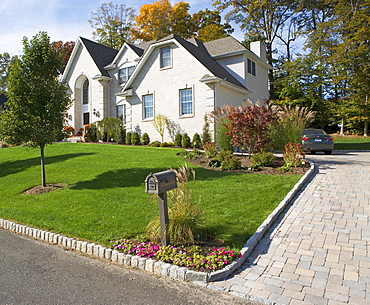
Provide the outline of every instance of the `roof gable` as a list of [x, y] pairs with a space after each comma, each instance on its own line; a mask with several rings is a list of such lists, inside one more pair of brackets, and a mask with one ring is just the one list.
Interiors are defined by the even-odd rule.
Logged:
[[155, 48], [164, 44], [171, 41], [182, 47], [186, 50], [200, 63], [206, 68], [216, 77], [228, 82], [243, 89], [249, 90], [215, 60], [212, 58], [202, 42], [196, 39], [185, 40], [176, 35], [170, 35], [161, 39], [150, 41], [136, 46], [144, 51], [143, 55], [138, 67], [134, 72], [131, 78], [126, 84], [125, 89], [130, 87], [133, 81], [141, 68], [145, 63], [150, 54]]
[[201, 63], [215, 76], [230, 83], [235, 85], [246, 89], [246, 87], [241, 83], [232, 75], [216, 61], [211, 57], [209, 53], [204, 44], [200, 41], [196, 39], [191, 40], [196, 44], [190, 42], [175, 35], [175, 39], [184, 47]]
[[81, 37], [79, 38], [91, 56], [95, 63], [101, 73], [102, 76], [106, 76], [108, 77], [110, 76], [108, 72], [104, 67], [108, 65], [113, 61], [116, 56], [118, 52], [118, 51], [114, 49], [100, 44]]

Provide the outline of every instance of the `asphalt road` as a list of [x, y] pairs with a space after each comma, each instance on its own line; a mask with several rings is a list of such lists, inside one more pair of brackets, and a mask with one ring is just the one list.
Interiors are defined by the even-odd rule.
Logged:
[[222, 293], [190, 283], [150, 275], [142, 271], [122, 268], [111, 263], [69, 252], [57, 246], [52, 245], [0, 229], [0, 304], [149, 304], [153, 305], [160, 304], [257, 304], [235, 296]]

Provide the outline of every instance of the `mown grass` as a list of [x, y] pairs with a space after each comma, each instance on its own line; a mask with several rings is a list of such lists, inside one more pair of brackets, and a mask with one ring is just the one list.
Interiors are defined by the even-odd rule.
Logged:
[[370, 150], [370, 137], [366, 137], [356, 136], [357, 137], [351, 136], [336, 136], [338, 137], [334, 137], [334, 150]]
[[[111, 239], [128, 238], [142, 234], [147, 224], [158, 212], [156, 201], [144, 192], [144, 181], [149, 172], [157, 172], [181, 166], [184, 162], [177, 154], [180, 149], [91, 144], [80, 144], [60, 143], [46, 147], [46, 171], [47, 183], [64, 183], [68, 185], [64, 188], [40, 195], [24, 195], [24, 191], [41, 183], [39, 150], [25, 147], [13, 147], [0, 150], [0, 217], [66, 235], [107, 245]], [[206, 214], [207, 228], [217, 239], [234, 248], [241, 248], [267, 216], [279, 203], [300, 178], [300, 176], [281, 176], [242, 174], [206, 170], [196, 166], [196, 181], [191, 183], [195, 200], [200, 199], [200, 205]]]

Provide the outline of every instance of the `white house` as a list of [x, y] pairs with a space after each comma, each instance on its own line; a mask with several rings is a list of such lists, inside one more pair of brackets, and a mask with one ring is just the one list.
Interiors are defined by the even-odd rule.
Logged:
[[162, 39], [135, 45], [125, 43], [119, 51], [110, 48], [80, 37], [77, 41], [61, 80], [67, 83], [74, 103], [69, 111], [70, 125], [78, 130], [84, 125], [100, 120], [105, 117], [123, 117], [127, 131], [147, 132], [152, 140], [160, 140], [160, 136], [152, 125], [153, 118], [159, 114], [165, 115], [169, 122], [164, 140], [170, 143], [178, 132], [187, 133], [191, 136], [195, 133], [201, 133], [204, 125], [204, 116], [221, 105], [240, 105], [248, 99], [254, 102], [268, 100], [268, 71], [272, 67], [266, 63], [265, 48], [261, 42], [253, 42], [250, 51], [231, 36], [203, 43], [196, 39], [185, 40], [175, 35], [171, 35]]

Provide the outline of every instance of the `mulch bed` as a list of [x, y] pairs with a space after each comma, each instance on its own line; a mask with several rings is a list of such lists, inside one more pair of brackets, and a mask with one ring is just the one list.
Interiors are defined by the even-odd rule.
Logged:
[[[284, 161], [282, 157], [277, 157], [272, 167], [263, 167], [256, 170], [249, 170], [248, 168], [252, 165], [249, 156], [246, 155], [242, 156], [237, 156], [237, 158], [241, 160], [242, 164], [242, 169], [238, 170], [230, 170], [226, 172], [242, 173], [253, 174], [276, 175], [304, 175], [306, 171], [308, 171], [310, 167], [308, 163], [303, 167], [291, 167], [289, 172], [282, 172], [279, 168], [284, 165]], [[211, 159], [201, 155], [194, 159], [185, 159], [189, 162], [195, 165], [212, 170], [222, 171], [220, 167], [211, 167], [207, 165]]]
[[68, 184], [59, 183], [55, 183], [57, 184], [47, 184], [44, 188], [42, 185], [36, 186], [27, 190], [23, 192], [23, 194], [28, 195], [37, 195], [47, 193], [64, 187]]

